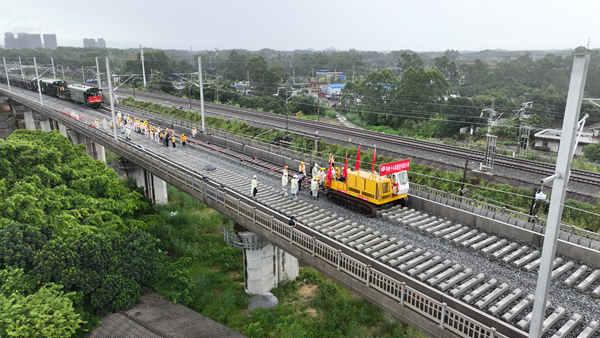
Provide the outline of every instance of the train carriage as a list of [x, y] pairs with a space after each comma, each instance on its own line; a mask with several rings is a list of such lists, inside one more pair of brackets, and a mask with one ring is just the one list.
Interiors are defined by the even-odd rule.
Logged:
[[103, 99], [102, 94], [102, 90], [96, 87], [82, 84], [69, 84], [68, 87], [70, 98], [72, 101], [90, 106], [91, 107], [97, 108], [101, 106]]
[[68, 93], [66, 81], [58, 79], [40, 79], [40, 84], [41, 92], [47, 95], [64, 99], [69, 97], [69, 93]]

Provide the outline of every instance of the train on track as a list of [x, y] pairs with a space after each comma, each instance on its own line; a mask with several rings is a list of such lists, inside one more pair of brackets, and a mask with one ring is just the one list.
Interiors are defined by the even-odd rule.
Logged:
[[[66, 81], [61, 79], [48, 79], [44, 78], [39, 80], [39, 84], [40, 90], [43, 94], [65, 100], [68, 100], [94, 108], [98, 108], [102, 106], [103, 98], [102, 90], [97, 87], [84, 84], [70, 84]], [[11, 76], [10, 81], [11, 86], [19, 87], [27, 90], [38, 91], [38, 81], [35, 79], [29, 80], [25, 80]], [[0, 76], [0, 83], [7, 83], [6, 76]]]
[[395, 162], [379, 165], [379, 172], [363, 170], [356, 166], [354, 171], [347, 167], [347, 160], [342, 168], [330, 165], [324, 186], [326, 196], [333, 201], [346, 207], [375, 217], [377, 210], [399, 203], [403, 206], [406, 206], [409, 194], [409, 179], [408, 181], [409, 160], [402, 160]]

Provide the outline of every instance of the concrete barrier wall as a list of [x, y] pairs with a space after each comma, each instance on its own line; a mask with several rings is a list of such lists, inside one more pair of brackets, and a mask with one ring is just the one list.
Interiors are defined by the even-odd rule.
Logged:
[[[541, 248], [543, 241], [543, 235], [533, 231], [496, 220], [467, 211], [452, 207], [416, 196], [412, 195], [409, 199], [409, 207], [423, 211], [439, 217], [447, 218], [461, 224], [473, 227], [484, 232], [496, 235], [534, 247]], [[596, 268], [600, 267], [600, 251], [584, 247], [577, 244], [559, 239], [556, 254], [576, 260], [588, 266]]]

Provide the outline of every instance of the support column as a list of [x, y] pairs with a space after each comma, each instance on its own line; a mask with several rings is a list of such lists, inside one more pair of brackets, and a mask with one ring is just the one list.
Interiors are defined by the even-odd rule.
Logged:
[[272, 289], [284, 281], [294, 280], [299, 275], [299, 265], [297, 259], [282, 249], [271, 244], [255, 233], [247, 231], [235, 232], [226, 230], [225, 239], [230, 245], [243, 249], [244, 256], [245, 278], [245, 289], [248, 294], [261, 295], [269, 295]]
[[158, 177], [154, 175], [152, 175], [153, 189], [153, 200], [154, 204], [161, 205], [166, 205], [168, 202], [168, 196], [167, 185], [165, 181]]
[[26, 111], [24, 111], [24, 116], [25, 126], [27, 130], [36, 130], [35, 121], [33, 117], [33, 112], [30, 110]]
[[41, 120], [40, 121], [40, 126], [42, 131], [46, 132], [50, 132], [51, 130], [50, 122], [49, 119], [43, 119]]
[[163, 205], [168, 203], [168, 196], [167, 185], [165, 181], [156, 176], [142, 168], [137, 168], [128, 172], [129, 177], [134, 179], [138, 188], [143, 188], [145, 196], [152, 201], [152, 203], [159, 205]]
[[92, 146], [94, 150], [94, 158], [104, 163], [106, 163], [106, 160], [105, 147], [97, 143], [93, 143]]
[[[247, 293], [260, 295], [270, 293], [271, 289], [276, 285], [276, 280], [275, 275], [277, 268], [274, 269], [274, 248], [270, 243], [265, 243], [256, 247], [244, 248], [245, 282], [245, 289]], [[250, 232], [242, 232], [238, 234], [244, 243], [258, 242], [257, 234]]]
[[60, 134], [64, 136], [64, 137], [68, 137], [67, 129], [65, 125], [62, 123], [58, 122], [58, 127]]

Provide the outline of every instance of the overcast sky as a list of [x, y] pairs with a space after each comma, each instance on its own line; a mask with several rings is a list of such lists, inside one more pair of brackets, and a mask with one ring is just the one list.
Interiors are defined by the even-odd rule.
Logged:
[[590, 38], [592, 48], [600, 46], [600, 0], [317, 0], [160, 0], [133, 1], [125, 0], [82, 1], [60, 0], [45, 1], [23, 0], [2, 0], [6, 3], [0, 15], [0, 31], [57, 33], [59, 45], [82, 46], [82, 37], [104, 37], [109, 47], [133, 47], [139, 44], [155, 48], [194, 49], [221, 49], [238, 48], [253, 49], [270, 48], [284, 50], [334, 48], [338, 49], [381, 50], [410, 49], [420, 51], [455, 49], [463, 50], [500, 49], [563, 49], [585, 44]]

